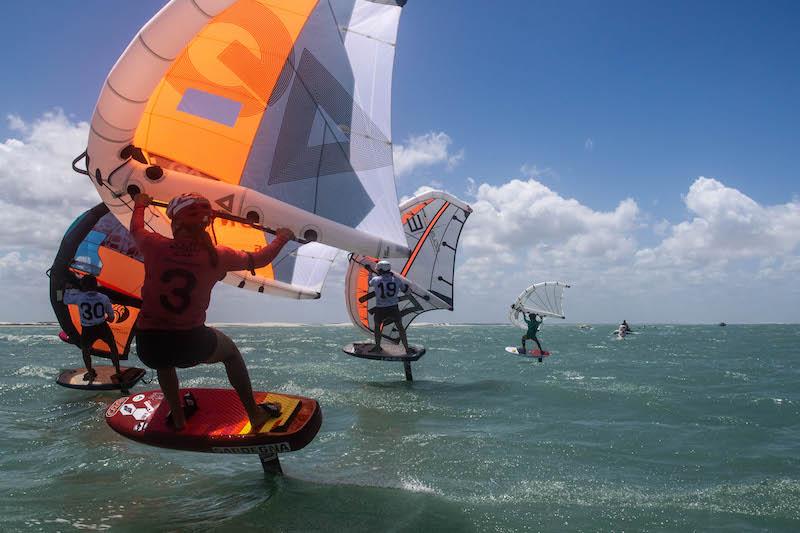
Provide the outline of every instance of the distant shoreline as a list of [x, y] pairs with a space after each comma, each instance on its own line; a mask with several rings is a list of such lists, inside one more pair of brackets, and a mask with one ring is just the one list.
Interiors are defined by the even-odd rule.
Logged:
[[60, 325], [56, 322], [0, 322], [0, 327], [9, 326], [13, 326], [17, 327], [24, 326], [56, 326]]
[[[351, 327], [352, 323], [312, 323], [278, 322], [244, 323], [245, 322], [221, 323], [208, 323], [212, 327], [273, 327], [278, 328], [301, 327]], [[503, 326], [511, 328], [516, 327], [508, 323], [434, 323], [420, 322], [411, 324], [411, 328], [418, 327], [443, 326], [448, 327]], [[592, 328], [617, 327], [617, 322], [597, 323], [579, 323], [551, 322], [545, 323], [545, 327], [573, 327], [588, 326]], [[716, 326], [720, 324], [714, 323], [631, 323], [634, 328], [646, 329], [650, 327], [679, 326]], [[0, 327], [59, 327], [58, 322], [41, 322], [32, 321], [28, 322], [0, 322]], [[788, 323], [771, 322], [769, 323], [727, 323], [726, 326], [739, 326], [800, 325], [800, 323]]]

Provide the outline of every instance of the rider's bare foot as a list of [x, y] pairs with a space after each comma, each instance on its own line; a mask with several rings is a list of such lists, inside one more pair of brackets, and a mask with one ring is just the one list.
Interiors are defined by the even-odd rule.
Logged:
[[248, 417], [251, 424], [251, 432], [256, 432], [261, 429], [264, 424], [280, 416], [280, 405], [274, 403], [258, 404], [258, 408], [253, 415]]

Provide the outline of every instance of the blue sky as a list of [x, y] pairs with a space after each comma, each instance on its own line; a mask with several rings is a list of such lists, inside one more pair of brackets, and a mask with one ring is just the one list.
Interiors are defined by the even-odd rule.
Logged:
[[[452, 165], [422, 165], [397, 180], [401, 196], [433, 182], [459, 195], [467, 195], [468, 179], [500, 190], [515, 178], [536, 180], [564, 199], [572, 199], [595, 212], [612, 212], [627, 198], [633, 198], [639, 212], [626, 234], [636, 241], [631, 257], [645, 249], [658, 249], [681, 222], [690, 223], [700, 213], [713, 223], [729, 209], [723, 206], [711, 213], [699, 195], [716, 192], [719, 198], [732, 198], [735, 190], [764, 208], [784, 206], [793, 214], [800, 190], [797, 126], [800, 122], [800, 5], [796, 2], [589, 2], [409, 0], [401, 21], [394, 80], [393, 137], [399, 145], [431, 132], [446, 133], [449, 154], [461, 154]], [[0, 111], [30, 124], [52, 109], [61, 108], [70, 122], [88, 121], [104, 77], [130, 39], [161, 5], [161, 1], [86, 1], [39, 4], [13, 3], [6, 6], [0, 59], [7, 74], [0, 88]], [[799, 251], [791, 238], [773, 250], [755, 251], [735, 266], [725, 265], [727, 274], [754, 272], [773, 259], [790, 272]], [[13, 120], [0, 123], [0, 140], [22, 135]], [[773, 317], [800, 317], [777, 293], [774, 300], [782, 311]], [[691, 189], [701, 175], [715, 180], [726, 188], [711, 185]], [[686, 202], [694, 191], [696, 211]], [[538, 227], [524, 228], [535, 237]]]
[[[514, 174], [524, 161], [555, 170], [559, 178], [551, 181], [562, 193], [591, 203], [596, 208], [612, 208], [623, 189], [635, 195], [642, 205], [668, 218], [681, 211], [680, 195], [696, 175], [722, 176], [729, 185], [746, 188], [758, 202], [778, 202], [798, 192], [797, 124], [800, 117], [800, 38], [796, 30], [800, 12], [798, 3], [692, 2], [503, 2], [501, 11], [491, 2], [437, 2], [410, 4], [401, 29], [395, 96], [395, 130], [401, 138], [405, 132], [445, 128], [469, 155], [469, 163], [454, 173], [491, 179]], [[590, 153], [583, 145], [591, 138], [595, 147]]]
[[[614, 207], [620, 189], [629, 191], [655, 212], [670, 217], [681, 211], [680, 195], [695, 175], [722, 176], [728, 185], [745, 188], [756, 201], [774, 203], [800, 192], [800, 159], [796, 158], [800, 84], [800, 6], [795, 2], [537, 2], [527, 1], [479, 2], [410, 0], [401, 20], [394, 92], [394, 134], [397, 141], [419, 132], [445, 130], [468, 155], [468, 163], [445, 178], [456, 180], [472, 176], [490, 180], [515, 174], [525, 162], [553, 170], [559, 178], [549, 180], [563, 193], [602, 209]], [[113, 2], [106, 1], [52, 2], [43, 7], [16, 2], [7, 6], [0, 62], [14, 76], [0, 87], [3, 112], [31, 118], [56, 105], [80, 120], [88, 120], [105, 74], [138, 29], [161, 7], [162, 1]], [[585, 150], [586, 139], [593, 139], [594, 150]]]

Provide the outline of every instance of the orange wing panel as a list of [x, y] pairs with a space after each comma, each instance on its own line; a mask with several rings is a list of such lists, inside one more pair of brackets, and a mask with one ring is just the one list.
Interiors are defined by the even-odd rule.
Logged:
[[[370, 272], [365, 268], [360, 268], [358, 274], [357, 287], [355, 296], [358, 302], [358, 312], [361, 323], [368, 329], [370, 328], [369, 321], [368, 306], [367, 301], [360, 302], [360, 299], [364, 296], [369, 293], [370, 289], [369, 284], [369, 280]], [[367, 257], [366, 260], [377, 261], [377, 259]]]
[[98, 279], [100, 284], [123, 294], [129, 295], [137, 298], [141, 298], [141, 289], [144, 279], [144, 265], [140, 262], [107, 247], [101, 246], [97, 251], [103, 266]]
[[[212, 20], [185, 48], [152, 94], [136, 133], [135, 143], [147, 151], [177, 161], [223, 181], [235, 184], [239, 182], [249, 151], [269, 98], [297, 37], [308, 19], [318, 0], [240, 0]], [[191, 105], [182, 105], [188, 92], [222, 104], [230, 120], [218, 120], [193, 113]]]
[[[215, 218], [213, 224], [213, 231], [210, 231], [212, 237], [216, 237], [217, 243], [238, 250], [242, 250], [250, 252], [255, 252], [268, 244], [264, 232], [247, 225], [231, 221], [225, 219]], [[272, 264], [255, 270], [256, 274], [267, 279], [274, 279], [274, 273]]]

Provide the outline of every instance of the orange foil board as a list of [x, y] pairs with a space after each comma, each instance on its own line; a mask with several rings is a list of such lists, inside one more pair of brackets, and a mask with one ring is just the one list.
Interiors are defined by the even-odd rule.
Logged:
[[271, 402], [281, 404], [281, 417], [270, 420], [256, 432], [252, 432], [247, 416], [235, 391], [230, 389], [181, 388], [181, 396], [187, 392], [191, 392], [197, 404], [198, 410], [188, 418], [186, 427], [178, 432], [168, 423], [169, 407], [160, 390], [153, 390], [119, 399], [106, 410], [106, 421], [112, 429], [123, 436], [144, 444], [187, 451], [222, 453], [281, 453], [299, 450], [311, 442], [320, 428], [322, 417], [320, 406], [316, 400], [304, 397], [266, 392], [254, 392], [257, 403]]

